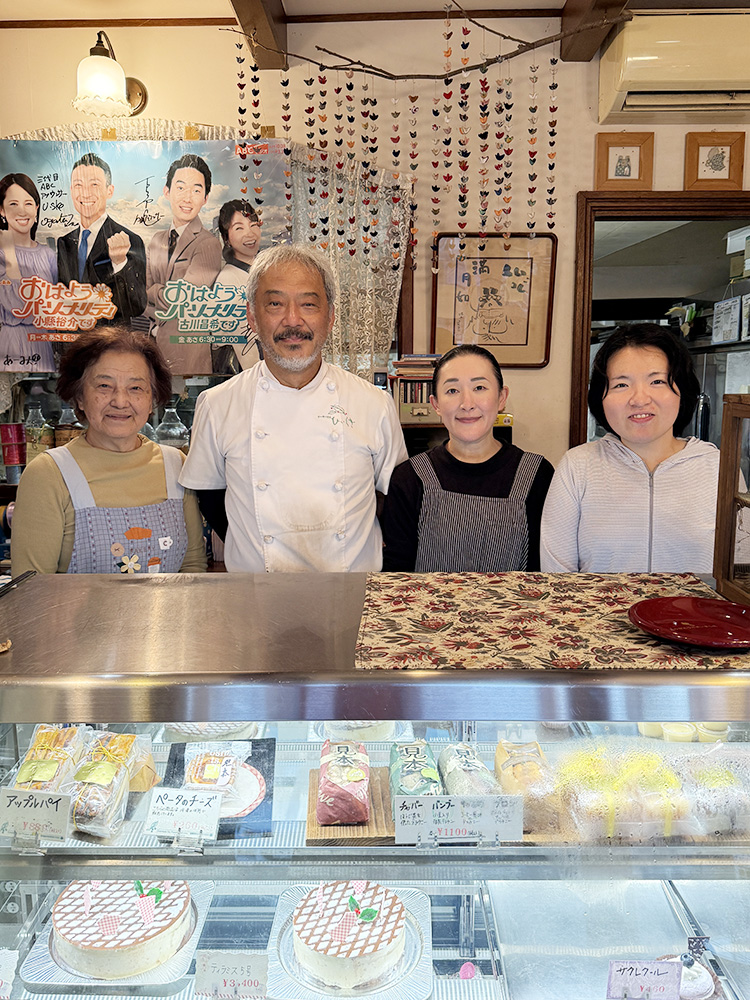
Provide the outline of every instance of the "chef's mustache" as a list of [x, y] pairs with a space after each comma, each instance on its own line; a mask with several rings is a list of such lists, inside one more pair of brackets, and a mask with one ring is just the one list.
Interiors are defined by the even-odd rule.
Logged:
[[293, 337], [298, 339], [309, 340], [313, 339], [312, 333], [308, 331], [294, 328], [286, 328], [275, 335], [274, 336], [274, 342], [277, 343], [282, 342]]

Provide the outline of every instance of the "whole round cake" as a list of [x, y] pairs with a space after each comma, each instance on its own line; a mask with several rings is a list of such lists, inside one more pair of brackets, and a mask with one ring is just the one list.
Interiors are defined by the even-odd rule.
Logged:
[[204, 742], [230, 740], [251, 739], [255, 738], [259, 731], [259, 724], [255, 722], [213, 722], [179, 723], [165, 723], [165, 740], [172, 742]]
[[296, 957], [303, 969], [315, 979], [327, 985], [345, 989], [356, 988], [377, 980], [397, 964], [404, 951], [406, 911], [403, 904], [395, 893], [377, 883], [364, 880], [325, 882], [306, 894], [296, 907], [293, 914], [293, 944]]
[[149, 881], [77, 880], [70, 883], [59, 896], [52, 910], [53, 946], [58, 958], [75, 972], [95, 978], [109, 980], [130, 977], [154, 968], [164, 963], [178, 951], [190, 927], [190, 888], [185, 881]]
[[361, 740], [372, 742], [391, 739], [395, 733], [395, 722], [388, 720], [365, 720], [353, 721], [336, 720], [324, 722], [324, 733], [332, 739], [341, 740]]
[[[694, 961], [691, 967], [683, 966], [681, 971], [680, 1000], [709, 1000], [716, 992], [716, 983], [710, 971], [699, 962]], [[675, 962], [682, 962], [681, 956], [664, 956], [663, 960]]]

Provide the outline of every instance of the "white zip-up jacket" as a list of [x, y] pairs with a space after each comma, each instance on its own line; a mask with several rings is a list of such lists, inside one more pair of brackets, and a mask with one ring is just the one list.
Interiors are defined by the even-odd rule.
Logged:
[[681, 451], [662, 462], [651, 474], [642, 460], [611, 432], [601, 439], [573, 448], [562, 457], [547, 495], [541, 523], [541, 571], [548, 572], [675, 572], [712, 573], [719, 466], [719, 451], [715, 445], [690, 437]]

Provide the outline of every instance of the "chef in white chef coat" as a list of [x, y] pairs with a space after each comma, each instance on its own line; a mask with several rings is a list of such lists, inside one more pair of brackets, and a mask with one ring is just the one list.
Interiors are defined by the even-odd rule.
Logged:
[[356, 376], [322, 360], [321, 353], [334, 322], [335, 284], [331, 270], [321, 251], [304, 246], [284, 244], [259, 253], [248, 274], [248, 320], [263, 346], [264, 360], [221, 384], [202, 393], [197, 402], [189, 452], [179, 482], [197, 491], [208, 522], [218, 529], [224, 514], [216, 515], [217, 496], [224, 502], [226, 514], [225, 565], [230, 572], [299, 571], [378, 571], [382, 564], [382, 538], [376, 515], [376, 490], [386, 494], [392, 470], [408, 456], [392, 396]]

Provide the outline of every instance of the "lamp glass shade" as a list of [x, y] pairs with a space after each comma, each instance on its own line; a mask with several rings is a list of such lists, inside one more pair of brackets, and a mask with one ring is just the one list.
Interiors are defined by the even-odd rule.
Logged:
[[126, 99], [125, 75], [121, 66], [114, 59], [103, 56], [88, 56], [79, 63], [77, 74], [78, 91], [76, 97], [72, 102], [74, 109], [89, 114], [110, 117], [131, 116], [132, 110]]

